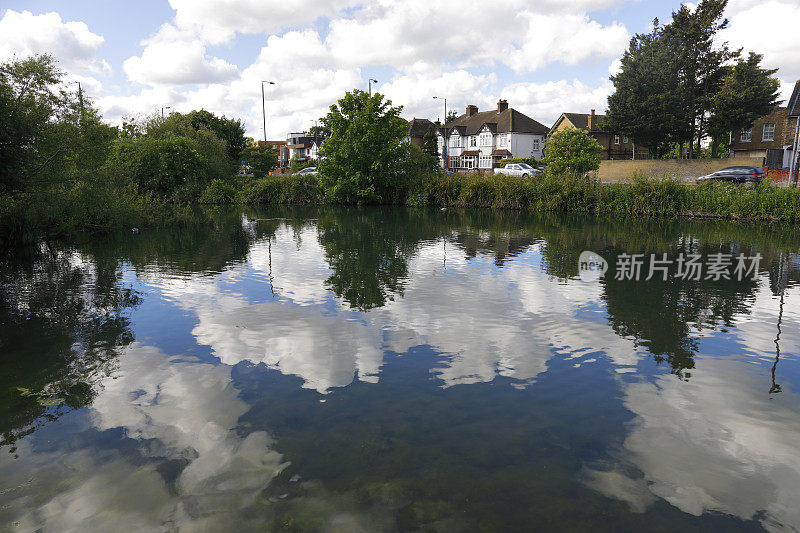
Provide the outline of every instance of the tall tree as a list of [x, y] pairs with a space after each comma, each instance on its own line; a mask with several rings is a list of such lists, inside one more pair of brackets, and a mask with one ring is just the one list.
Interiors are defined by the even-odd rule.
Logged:
[[688, 118], [688, 122], [683, 129], [689, 129], [689, 136], [685, 140], [689, 142], [689, 158], [693, 157], [695, 140], [698, 148], [707, 131], [707, 118], [714, 96], [720, 89], [727, 73], [725, 64], [732, 59], [738, 57], [739, 51], [731, 51], [726, 41], [718, 45], [715, 38], [719, 31], [727, 27], [729, 21], [722, 16], [729, 0], [702, 0], [693, 10], [684, 4], [678, 11], [672, 13], [673, 21], [664, 28], [664, 38], [677, 63], [677, 71], [681, 89], [679, 110], [681, 118]]
[[739, 60], [736, 65], [727, 68], [727, 74], [720, 89], [712, 98], [708, 125], [708, 129], [711, 134], [713, 156], [716, 156], [719, 140], [725, 138], [729, 132], [751, 127], [755, 120], [772, 112], [779, 103], [778, 94], [780, 83], [773, 75], [778, 70], [760, 68], [763, 56], [751, 52], [746, 60]]
[[620, 72], [610, 78], [616, 90], [608, 99], [608, 109], [604, 128], [617, 133], [628, 135], [637, 145], [647, 147], [653, 156], [662, 157], [667, 153], [671, 144], [688, 137], [688, 118], [681, 114], [681, 89], [678, 78], [678, 65], [664, 38], [664, 29], [655, 18], [651, 33], [634, 35], [622, 58]]
[[390, 201], [402, 187], [410, 159], [409, 143], [404, 142], [407, 131], [407, 123], [399, 117], [402, 107], [395, 107], [379, 93], [370, 94], [356, 89], [348, 93], [335, 104], [331, 105], [329, 113], [322, 118], [323, 126], [329, 129], [330, 134], [321, 150], [323, 157], [319, 166], [319, 177], [328, 197], [344, 203], [372, 203]]

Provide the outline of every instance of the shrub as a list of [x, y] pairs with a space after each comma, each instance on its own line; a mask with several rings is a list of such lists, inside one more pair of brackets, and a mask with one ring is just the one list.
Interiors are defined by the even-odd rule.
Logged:
[[589, 172], [599, 170], [600, 156], [602, 148], [596, 140], [583, 130], [569, 129], [554, 134], [547, 140], [547, 152], [544, 158], [544, 162], [547, 166], [547, 171], [558, 175], [569, 173], [584, 175]]

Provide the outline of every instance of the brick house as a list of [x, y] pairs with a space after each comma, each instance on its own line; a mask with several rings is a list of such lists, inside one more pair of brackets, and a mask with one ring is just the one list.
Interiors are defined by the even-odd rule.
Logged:
[[437, 131], [438, 123], [434, 123], [427, 119], [423, 119], [413, 118], [408, 125], [407, 141], [416, 146], [422, 147], [424, 143], [424, 137], [430, 130]]
[[[551, 129], [548, 136], [569, 129], [578, 129], [586, 131], [592, 137], [604, 148], [600, 155], [602, 160], [625, 160], [633, 159], [635, 145], [629, 137], [607, 131], [602, 127], [605, 120], [605, 115], [597, 114], [593, 108], [589, 114], [575, 113], [562, 113]], [[642, 147], [636, 147], [635, 159], [645, 159], [649, 157], [649, 149]]]
[[[479, 112], [476, 105], [467, 105], [466, 113], [447, 123], [437, 131], [438, 150], [440, 154], [440, 166], [460, 171], [476, 170], [481, 171], [493, 169], [498, 161], [505, 158], [542, 158], [544, 153], [544, 143], [548, 130], [546, 126], [508, 106], [507, 100], [500, 100], [494, 110]], [[447, 146], [448, 161], [446, 165], [442, 158], [445, 142]]]
[[800, 81], [797, 81], [792, 94], [786, 106], [777, 108], [771, 113], [755, 121], [752, 127], [738, 131], [731, 132], [731, 158], [759, 158], [762, 165], [771, 169], [789, 169], [796, 150], [794, 149], [798, 128], [798, 114], [800, 114]]

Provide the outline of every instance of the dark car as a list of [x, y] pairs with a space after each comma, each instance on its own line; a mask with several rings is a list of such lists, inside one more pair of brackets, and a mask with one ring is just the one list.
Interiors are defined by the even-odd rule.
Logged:
[[763, 180], [765, 175], [763, 169], [758, 167], [744, 166], [736, 166], [722, 169], [710, 174], [697, 178], [697, 183], [702, 183], [708, 181], [718, 181], [742, 184], [760, 184]]

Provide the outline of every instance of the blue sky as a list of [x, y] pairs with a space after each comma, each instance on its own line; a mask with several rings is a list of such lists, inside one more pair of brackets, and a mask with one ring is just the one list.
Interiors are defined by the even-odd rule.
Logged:
[[[340, 95], [354, 87], [366, 89], [368, 77], [379, 79], [376, 89], [404, 107], [404, 117], [440, 118], [443, 106], [432, 95], [447, 96], [449, 107], [462, 111], [468, 103], [487, 109], [504, 97], [511, 106], [549, 125], [563, 112], [603, 111], [612, 87], [608, 78], [633, 33], [647, 31], [654, 16], [666, 23], [680, 2], [661, 0], [541, 0], [537, 2], [510, 0], [493, 4], [475, 0], [377, 0], [295, 0], [291, 3], [272, 0], [149, 0], [140, 2], [34, 1], [5, 0], [0, 8], [0, 60], [32, 53], [53, 52], [72, 80], [79, 80], [109, 121], [117, 122], [124, 116], [146, 116], [168, 106], [181, 112], [200, 107], [245, 120], [249, 135], [262, 137], [260, 80], [267, 79], [277, 82], [267, 89], [267, 136], [272, 139], [283, 138], [288, 131], [305, 131]], [[797, 52], [800, 42], [791, 21], [800, 20], [800, 0], [730, 0], [727, 13], [732, 24], [722, 37], [735, 46], [765, 54], [765, 64], [778, 69], [785, 93], [800, 75]]]

